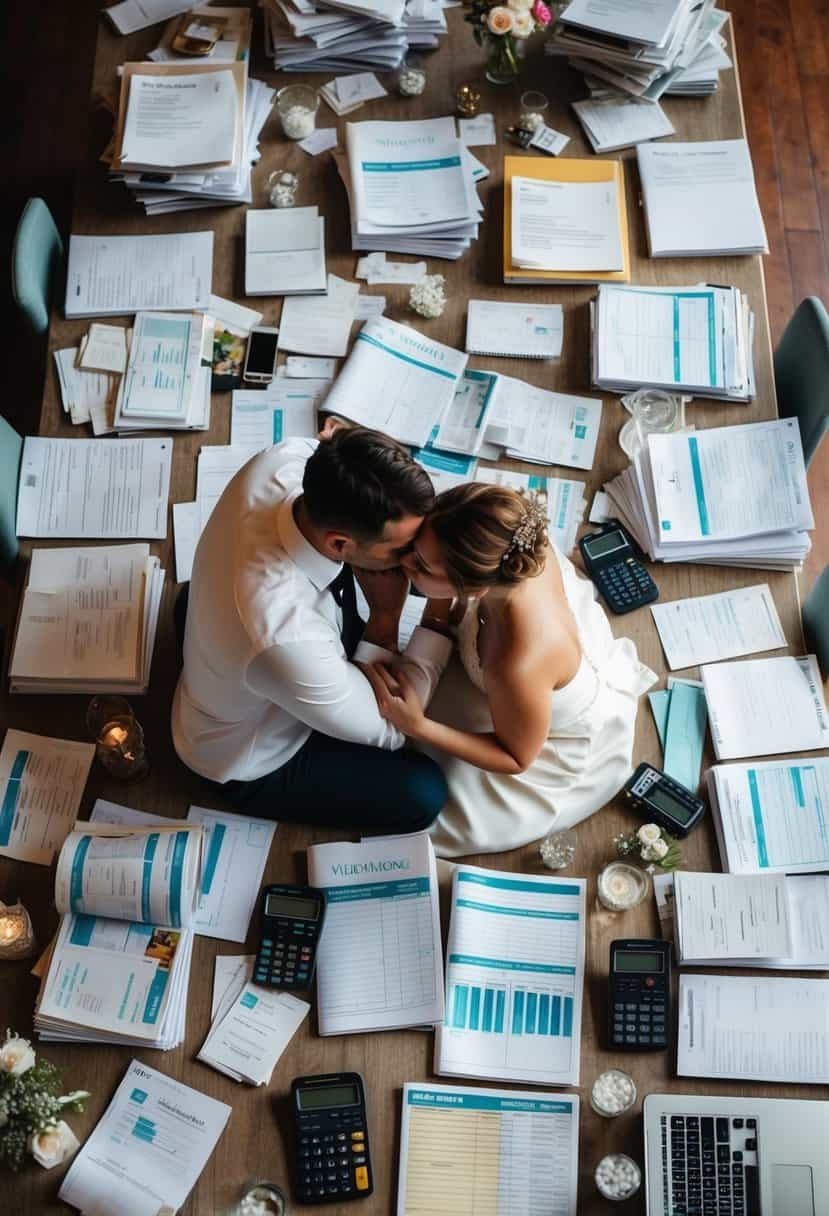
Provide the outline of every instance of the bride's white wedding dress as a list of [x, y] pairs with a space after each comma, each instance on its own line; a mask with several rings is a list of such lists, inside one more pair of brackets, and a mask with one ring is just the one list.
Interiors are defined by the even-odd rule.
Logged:
[[[606, 615], [594, 596], [592, 584], [580, 576], [568, 558], [556, 551], [565, 594], [578, 629], [582, 658], [578, 672], [566, 686], [551, 692], [550, 731], [537, 758], [527, 770], [517, 775], [488, 772], [429, 747], [424, 748], [441, 765], [448, 783], [450, 798], [430, 831], [437, 854], [447, 857], [508, 850], [534, 841], [552, 829], [570, 827], [594, 813], [614, 797], [630, 774], [638, 699], [656, 680], [655, 673], [639, 662], [634, 644], [627, 638], [614, 639]], [[447, 669], [429, 708], [429, 717], [464, 730], [482, 734], [493, 729], [478, 650], [479, 619], [476, 604], [471, 603], [458, 628], [458, 654]]]

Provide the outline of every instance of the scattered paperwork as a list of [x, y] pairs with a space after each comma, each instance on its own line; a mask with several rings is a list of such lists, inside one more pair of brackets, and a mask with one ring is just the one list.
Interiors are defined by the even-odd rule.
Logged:
[[669, 667], [673, 670], [753, 654], [786, 646], [786, 641], [769, 584], [755, 584], [750, 586], [707, 596], [702, 596], [651, 605], [651, 611]]
[[212, 277], [213, 231], [159, 235], [127, 236], [85, 236], [74, 234], [70, 237], [69, 246], [65, 310], [67, 318], [131, 314], [145, 310], [206, 310], [209, 305]]
[[73, 827], [95, 752], [94, 744], [46, 737], [12, 729], [6, 732], [0, 756], [0, 855], [40, 865], [50, 865]]

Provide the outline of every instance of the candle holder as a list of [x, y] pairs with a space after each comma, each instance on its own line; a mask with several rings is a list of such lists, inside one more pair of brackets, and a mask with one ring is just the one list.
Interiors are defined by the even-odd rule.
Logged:
[[233, 1210], [232, 1216], [285, 1216], [288, 1210], [285, 1196], [282, 1190], [277, 1184], [266, 1181], [254, 1181], [247, 1185], [239, 1203]]
[[614, 861], [605, 866], [598, 876], [597, 893], [600, 903], [609, 910], [615, 912], [625, 911], [637, 907], [647, 897], [650, 887], [649, 876], [639, 868], [621, 861]]
[[542, 861], [546, 867], [554, 871], [566, 868], [575, 860], [577, 841], [577, 833], [572, 829], [550, 831], [540, 842], [539, 850]]
[[91, 701], [87, 713], [87, 726], [96, 741], [96, 757], [107, 773], [118, 780], [127, 783], [134, 783], [144, 778], [149, 773], [149, 762], [145, 747], [143, 730], [136, 718], [128, 701], [119, 696], [98, 696]]
[[22, 959], [33, 955], [37, 947], [30, 918], [28, 912], [19, 900], [13, 905], [7, 905], [0, 901], [0, 960]]
[[481, 91], [476, 85], [469, 83], [463, 83], [457, 88], [455, 96], [457, 114], [464, 118], [475, 117], [479, 114], [481, 99]]

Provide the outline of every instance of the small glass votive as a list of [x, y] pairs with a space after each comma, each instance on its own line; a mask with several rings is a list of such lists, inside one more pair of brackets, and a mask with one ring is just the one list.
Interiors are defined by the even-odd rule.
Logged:
[[145, 747], [143, 730], [136, 718], [128, 701], [120, 696], [98, 696], [91, 701], [87, 711], [87, 726], [96, 741], [96, 757], [109, 775], [123, 782], [137, 782], [146, 776], [149, 771], [149, 763]]
[[540, 842], [539, 850], [542, 861], [546, 867], [552, 870], [559, 870], [571, 865], [575, 858], [577, 842], [577, 834], [572, 828], [549, 832]]
[[0, 901], [0, 960], [22, 959], [30, 956], [35, 952], [36, 944], [30, 918], [26, 909], [19, 900], [13, 905], [7, 905]]
[[426, 88], [427, 76], [423, 61], [417, 56], [407, 55], [402, 62], [397, 75], [397, 86], [400, 94], [407, 97], [422, 95]]
[[276, 108], [279, 115], [284, 134], [290, 139], [301, 140], [312, 134], [316, 125], [316, 116], [319, 104], [319, 96], [316, 90], [307, 85], [296, 84], [286, 86], [279, 90], [276, 97]]
[[632, 460], [642, 447], [647, 447], [648, 434], [671, 433], [682, 430], [685, 425], [685, 397], [659, 389], [640, 389], [621, 398], [623, 404], [632, 416], [621, 429], [619, 436], [620, 446]]
[[276, 208], [293, 207], [299, 183], [298, 175], [290, 171], [278, 170], [271, 173], [267, 180], [268, 197], [272, 206]]
[[624, 1153], [613, 1153], [605, 1156], [597, 1165], [594, 1175], [596, 1187], [603, 1197], [612, 1201], [620, 1201], [627, 1200], [637, 1193], [641, 1185], [641, 1170], [635, 1161]]
[[455, 94], [456, 110], [460, 117], [476, 117], [480, 111], [481, 95], [480, 88], [471, 83], [462, 83], [457, 89]]
[[590, 1104], [592, 1109], [603, 1117], [612, 1118], [627, 1112], [635, 1105], [637, 1093], [635, 1083], [628, 1074], [619, 1069], [610, 1069], [601, 1073], [595, 1080], [591, 1089]]
[[242, 1197], [234, 1211], [233, 1216], [285, 1216], [288, 1211], [286, 1198], [281, 1188], [275, 1184], [267, 1181], [258, 1181], [248, 1185]]
[[547, 97], [538, 90], [530, 90], [523, 93], [520, 100], [521, 110], [518, 125], [522, 130], [534, 132], [546, 124], [546, 113], [549, 105]]
[[647, 874], [639, 868], [621, 861], [614, 861], [605, 866], [598, 875], [597, 893], [600, 903], [610, 911], [619, 912], [635, 908], [644, 901], [649, 891], [649, 879]]

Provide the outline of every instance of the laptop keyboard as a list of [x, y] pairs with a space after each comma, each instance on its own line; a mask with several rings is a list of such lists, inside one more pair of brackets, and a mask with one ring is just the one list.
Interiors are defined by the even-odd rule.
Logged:
[[663, 1170], [667, 1191], [665, 1216], [761, 1216], [758, 1157], [758, 1120], [750, 1117], [663, 1115], [661, 1119], [661, 1138]]

